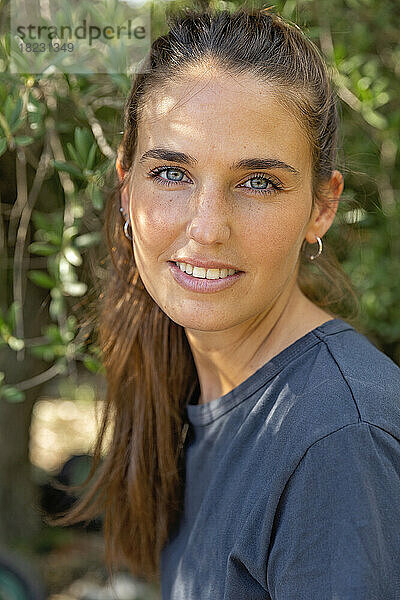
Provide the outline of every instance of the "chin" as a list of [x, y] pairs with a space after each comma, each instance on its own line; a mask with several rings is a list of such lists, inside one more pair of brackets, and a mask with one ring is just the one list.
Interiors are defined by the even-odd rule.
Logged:
[[199, 309], [190, 311], [188, 306], [188, 311], [177, 311], [175, 307], [168, 311], [164, 309], [164, 310], [171, 320], [187, 329], [202, 331], [208, 331], [212, 332], [225, 330], [237, 324], [237, 319], [233, 314], [230, 319], [225, 313], [223, 314], [216, 310], [214, 314], [212, 315], [209, 310], [203, 308], [201, 312]]

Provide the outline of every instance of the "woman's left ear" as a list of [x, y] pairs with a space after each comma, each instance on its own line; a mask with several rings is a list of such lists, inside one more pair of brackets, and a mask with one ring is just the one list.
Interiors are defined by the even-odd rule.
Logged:
[[119, 156], [117, 156], [116, 161], [116, 170], [120, 181], [124, 179], [125, 173], [125, 172], [122, 168], [121, 161]]
[[333, 170], [329, 180], [323, 183], [320, 189], [320, 201], [314, 205], [314, 215], [311, 219], [307, 229], [307, 233], [305, 237], [309, 243], [315, 243], [317, 236], [321, 238], [329, 229], [336, 215], [339, 203], [339, 199], [343, 191], [344, 186], [343, 175], [337, 170]]

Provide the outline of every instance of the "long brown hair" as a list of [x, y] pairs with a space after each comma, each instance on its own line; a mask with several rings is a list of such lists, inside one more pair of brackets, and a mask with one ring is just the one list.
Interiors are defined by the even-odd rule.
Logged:
[[[107, 383], [105, 408], [95, 445], [91, 472], [82, 486], [92, 485], [63, 519], [46, 519], [50, 525], [74, 524], [103, 514], [107, 565], [111, 574], [114, 565], [125, 563], [132, 573], [148, 581], [159, 581], [159, 560], [161, 550], [179, 521], [183, 509], [184, 479], [183, 433], [187, 430], [185, 405], [200, 389], [196, 369], [184, 328], [171, 320], [153, 300], [146, 290], [135, 265], [131, 244], [124, 235], [119, 207], [123, 182], [116, 182], [106, 207], [104, 231], [109, 253], [108, 277], [99, 296], [97, 331]], [[154, 41], [148, 54], [143, 72], [135, 74], [131, 91], [125, 105], [123, 138], [119, 152], [122, 167], [128, 174], [134, 160], [140, 115], [149, 93], [160, 93], [189, 66], [211, 58], [216, 65], [227, 72], [252, 74], [261, 81], [275, 85], [308, 136], [312, 153], [312, 177], [313, 203], [327, 201], [320, 195], [321, 183], [329, 178], [336, 165], [338, 137], [338, 109], [328, 70], [316, 47], [297, 26], [268, 11], [241, 8], [233, 12], [211, 9], [202, 12], [187, 8], [167, 16], [169, 32]], [[302, 251], [298, 276], [299, 286], [311, 300], [334, 316], [350, 319], [349, 303], [358, 310], [357, 300], [351, 284], [328, 245], [324, 243], [323, 253], [312, 264]], [[110, 446], [103, 461], [101, 456], [105, 433], [110, 423], [113, 427]]]

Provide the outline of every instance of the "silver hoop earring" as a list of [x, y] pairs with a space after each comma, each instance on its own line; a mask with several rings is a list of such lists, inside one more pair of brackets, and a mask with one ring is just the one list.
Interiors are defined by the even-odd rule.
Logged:
[[130, 224], [128, 220], [126, 220], [124, 226], [124, 233], [127, 238], [132, 241], [134, 239], [131, 237], [132, 236], [128, 234], [127, 229]]
[[310, 260], [313, 260], [319, 256], [322, 252], [322, 241], [320, 237], [316, 236], [316, 240], [317, 240], [319, 246], [318, 253], [315, 255], [309, 257]]
[[[128, 234], [127, 230], [128, 226], [130, 226], [129, 220], [126, 220], [124, 224], [124, 233], [128, 240], [129, 239], [131, 241], [134, 239]], [[123, 209], [121, 206], [119, 209], [122, 217], [125, 218], [124, 214], [123, 213]]]

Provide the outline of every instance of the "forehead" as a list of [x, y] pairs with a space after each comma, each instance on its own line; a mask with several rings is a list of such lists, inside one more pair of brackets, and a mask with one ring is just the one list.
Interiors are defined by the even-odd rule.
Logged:
[[186, 150], [200, 160], [216, 162], [234, 160], [243, 155], [266, 156], [287, 161], [303, 173], [308, 172], [310, 160], [310, 147], [304, 131], [294, 114], [285, 105], [284, 92], [260, 81], [251, 75], [230, 75], [215, 69], [200, 70], [192, 69], [177, 81], [171, 81], [166, 85], [147, 96], [143, 106], [138, 128], [138, 147], [140, 152], [154, 146], [163, 146], [180, 151]]

